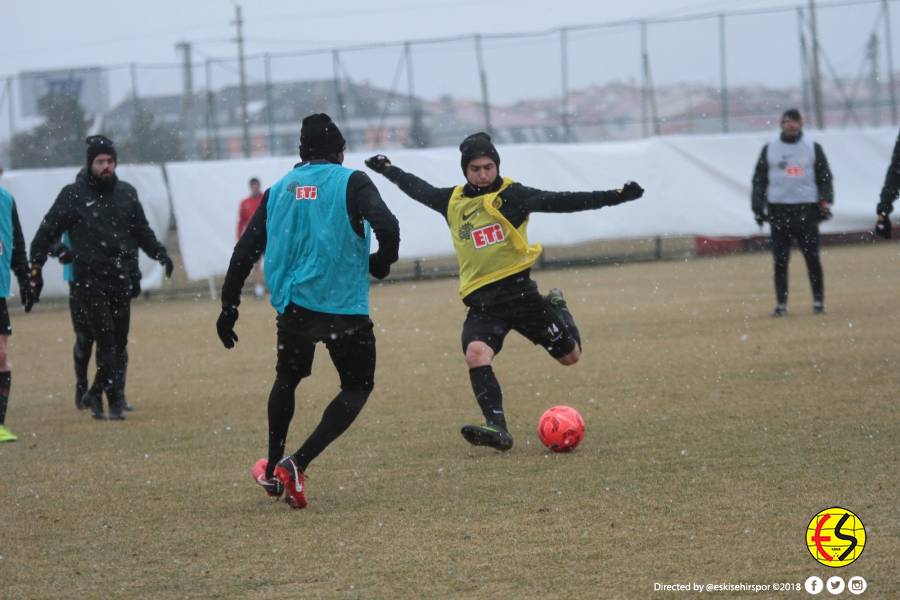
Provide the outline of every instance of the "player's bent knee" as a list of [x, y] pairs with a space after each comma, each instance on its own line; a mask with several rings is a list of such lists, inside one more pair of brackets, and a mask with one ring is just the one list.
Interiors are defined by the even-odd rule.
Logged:
[[565, 366], [570, 366], [575, 364], [579, 362], [581, 353], [580, 348], [576, 347], [570, 353], [558, 359], [559, 363]]
[[466, 347], [465, 356], [465, 360], [467, 365], [470, 369], [478, 367], [490, 365], [494, 354], [493, 350], [489, 346], [483, 342], [472, 342]]

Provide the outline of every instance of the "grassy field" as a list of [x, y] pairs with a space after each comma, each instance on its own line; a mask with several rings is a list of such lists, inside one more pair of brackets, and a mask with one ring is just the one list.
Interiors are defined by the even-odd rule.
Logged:
[[[654, 591], [654, 583], [801, 583], [808, 575], [863, 575], [871, 598], [900, 597], [900, 403], [900, 245], [883, 245], [825, 250], [828, 315], [814, 316], [801, 258], [793, 257], [791, 314], [773, 320], [770, 256], [758, 255], [539, 273], [540, 288], [563, 287], [585, 340], [583, 361], [566, 369], [513, 333], [495, 364], [516, 446], [507, 454], [467, 446], [458, 433], [459, 425], [480, 420], [458, 344], [464, 311], [451, 280], [379, 286], [371, 292], [379, 358], [375, 392], [354, 426], [309, 467], [309, 509], [297, 512], [267, 498], [250, 480], [250, 467], [266, 450], [265, 403], [275, 364], [274, 311], [265, 303], [244, 299], [237, 349], [225, 352], [214, 333], [217, 306], [207, 300], [136, 303], [133, 314], [128, 398], [137, 409], [125, 423], [97, 422], [74, 410], [69, 313], [40, 306], [29, 316], [13, 311], [13, 389], [7, 424], [21, 440], [0, 446], [0, 598], [543, 597], [639, 598], [689, 596]], [[815, 513], [834, 504], [856, 511], [868, 528], [866, 551], [855, 564], [836, 571], [815, 563], [805, 548], [805, 528]], [[337, 389], [337, 378], [322, 347], [312, 377], [301, 384], [288, 448], [297, 448]], [[588, 423], [585, 441], [572, 455], [547, 453], [535, 435], [537, 417], [555, 403], [575, 406]], [[808, 596], [802, 592], [718, 595], [763, 597]]]

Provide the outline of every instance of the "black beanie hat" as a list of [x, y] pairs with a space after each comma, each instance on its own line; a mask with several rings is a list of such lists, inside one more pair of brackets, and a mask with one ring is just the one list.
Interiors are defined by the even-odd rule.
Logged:
[[303, 119], [301, 127], [299, 151], [301, 159], [307, 160], [318, 158], [326, 158], [337, 154], [345, 149], [346, 142], [339, 129], [330, 116], [324, 113], [311, 114]]
[[117, 163], [117, 152], [112, 140], [102, 135], [93, 135], [86, 138], [87, 150], [86, 156], [88, 169], [89, 171], [95, 158], [101, 154], [109, 154]]
[[790, 120], [802, 122], [802, 118], [801, 114], [799, 110], [795, 108], [792, 108], [785, 111], [782, 116], [781, 121]]
[[484, 157], [492, 158], [499, 170], [500, 162], [500, 157], [488, 134], [483, 132], [478, 132], [465, 138], [459, 147], [461, 154], [461, 166], [464, 174], [465, 174], [468, 163], [475, 158]]

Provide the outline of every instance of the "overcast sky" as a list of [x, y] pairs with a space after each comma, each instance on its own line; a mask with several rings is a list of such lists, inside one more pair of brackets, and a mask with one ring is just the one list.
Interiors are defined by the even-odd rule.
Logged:
[[[243, 6], [247, 54], [277, 53], [354, 45], [369, 42], [424, 39], [429, 37], [545, 30], [563, 26], [795, 5], [789, 0], [490, 0], [345, 0], [331, 3], [278, 0], [244, 0]], [[84, 0], [0, 0], [3, 27], [0, 31], [0, 78], [28, 70], [94, 65], [177, 63], [175, 44], [183, 40], [193, 43], [195, 65], [210, 57], [235, 57], [233, 18], [235, 3], [229, 0], [128, 2]], [[777, 86], [798, 84], [800, 55], [796, 13], [734, 17], [727, 20], [729, 84], [754, 82]], [[510, 102], [520, 98], [559, 94], [560, 43], [558, 33], [534, 38], [484, 42], [484, 52], [492, 102]], [[648, 31], [651, 66], [655, 82], [689, 81], [717, 85], [719, 80], [717, 20], [652, 25]], [[640, 78], [640, 36], [638, 27], [618, 27], [570, 34], [570, 84], [574, 87]], [[472, 40], [412, 47], [416, 92], [429, 98], [448, 93], [458, 97], [480, 97]], [[863, 63], [865, 42], [873, 30], [883, 36], [878, 3], [847, 8], [820, 8], [819, 15], [820, 35], [829, 62], [843, 75], [856, 77]], [[398, 67], [400, 48], [342, 54], [342, 72], [352, 78], [405, 90], [407, 76]], [[331, 78], [333, 63], [330, 55], [276, 59], [270, 63], [274, 79]], [[181, 83], [178, 69], [139, 68], [139, 93], [178, 93]], [[110, 73], [114, 103], [130, 88], [128, 68]], [[233, 65], [214, 66], [209, 70], [214, 87], [237, 81]], [[265, 75], [261, 58], [247, 63], [250, 81], [262, 81]], [[900, 32], [900, 2], [890, 2], [893, 31]], [[900, 41], [894, 40], [895, 68], [900, 69]], [[205, 72], [201, 67], [195, 74], [197, 88], [204, 86]], [[0, 103], [0, 116], [7, 114], [6, 103]], [[0, 136], [7, 124], [0, 118]]]

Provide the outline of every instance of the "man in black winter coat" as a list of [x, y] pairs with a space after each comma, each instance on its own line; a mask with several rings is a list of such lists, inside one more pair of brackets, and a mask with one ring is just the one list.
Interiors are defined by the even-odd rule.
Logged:
[[[109, 400], [109, 419], [124, 420], [124, 369], [130, 320], [130, 303], [133, 292], [132, 268], [139, 248], [166, 268], [166, 277], [172, 276], [173, 264], [165, 249], [150, 228], [134, 187], [118, 179], [115, 173], [117, 154], [113, 142], [104, 136], [92, 136], [87, 139], [87, 166], [78, 173], [75, 182], [64, 187], [42, 222], [31, 244], [31, 284], [38, 302], [43, 284], [41, 270], [52, 247], [64, 232], [68, 232], [71, 243], [74, 284], [72, 294], [78, 310], [83, 312], [97, 345], [99, 378]], [[93, 396], [85, 398], [95, 418], [105, 419], [101, 398]]]
[[893, 150], [892, 159], [886, 174], [884, 185], [881, 192], [879, 203], [876, 210], [878, 217], [875, 229], [875, 234], [880, 237], [890, 240], [892, 234], [890, 216], [893, 210], [893, 203], [896, 199], [900, 190], [900, 132], [898, 132], [898, 137]]

